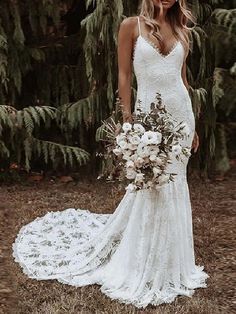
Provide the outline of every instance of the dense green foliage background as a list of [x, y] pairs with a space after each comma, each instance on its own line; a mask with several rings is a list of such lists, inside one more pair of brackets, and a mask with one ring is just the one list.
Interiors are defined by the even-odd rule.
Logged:
[[[8, 167], [13, 161], [22, 164], [26, 169], [47, 167], [56, 169], [69, 166], [88, 164], [94, 168], [98, 166], [96, 151], [101, 149], [100, 144], [96, 143], [95, 134], [102, 121], [111, 115], [115, 108], [115, 101], [117, 86], [117, 56], [116, 49], [119, 24], [125, 16], [137, 14], [139, 0], [119, 0], [115, 1], [105, 0], [62, 0], [18, 1], [0, 1], [0, 152], [1, 168]], [[229, 169], [229, 158], [235, 154], [236, 102], [236, 0], [207, 0], [197, 1], [190, 0], [189, 4], [198, 22], [192, 33], [193, 43], [193, 50], [188, 59], [188, 79], [191, 86], [191, 94], [197, 122], [197, 129], [201, 139], [201, 148], [191, 164], [201, 170], [215, 170], [223, 172]], [[135, 96], [135, 79], [133, 86]]]

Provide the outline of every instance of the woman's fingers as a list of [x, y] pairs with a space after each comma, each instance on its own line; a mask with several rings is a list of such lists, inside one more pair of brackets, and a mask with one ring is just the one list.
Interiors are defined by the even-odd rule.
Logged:
[[196, 153], [198, 149], [199, 145], [199, 138], [197, 134], [195, 133], [192, 145], [192, 149], [194, 150], [194, 153]]

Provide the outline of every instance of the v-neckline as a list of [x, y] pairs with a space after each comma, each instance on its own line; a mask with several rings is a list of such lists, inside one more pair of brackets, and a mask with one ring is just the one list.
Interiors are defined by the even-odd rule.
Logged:
[[173, 44], [171, 48], [167, 54], [163, 54], [157, 46], [150, 40], [140, 34], [137, 39], [137, 41], [140, 37], [141, 38], [150, 46], [164, 59], [171, 55], [173, 53], [180, 42], [178, 39], [174, 44]]

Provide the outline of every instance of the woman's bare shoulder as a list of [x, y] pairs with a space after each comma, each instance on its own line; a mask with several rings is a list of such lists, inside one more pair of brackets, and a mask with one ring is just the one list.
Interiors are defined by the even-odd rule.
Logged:
[[133, 30], [137, 23], [137, 16], [130, 16], [132, 17], [128, 17], [123, 20], [120, 25], [120, 27], [124, 30]]

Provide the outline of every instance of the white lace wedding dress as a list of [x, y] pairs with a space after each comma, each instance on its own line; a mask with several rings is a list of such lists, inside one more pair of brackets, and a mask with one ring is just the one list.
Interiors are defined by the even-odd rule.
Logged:
[[[63, 211], [47, 213], [44, 217], [38, 218], [21, 229], [13, 246], [15, 260], [20, 263], [25, 273], [31, 278], [39, 280], [56, 279], [63, 283], [78, 287], [95, 283], [101, 285], [101, 291], [112, 299], [116, 299], [124, 303], [131, 303], [137, 307], [144, 308], [149, 304], [155, 305], [172, 302], [179, 295], [191, 296], [195, 288], [206, 287], [205, 281], [208, 276], [201, 267], [195, 265], [193, 242], [191, 208], [188, 186], [186, 177], [187, 157], [183, 163], [175, 159], [169, 169], [177, 174], [175, 181], [155, 191], [142, 190], [135, 192], [127, 191], [113, 214], [96, 214], [87, 210], [70, 208]], [[147, 111], [157, 92], [161, 94], [167, 109], [177, 121], [185, 121], [191, 132], [186, 144], [190, 147], [195, 129], [195, 122], [190, 99], [181, 77], [181, 71], [184, 55], [184, 48], [179, 40], [167, 55], [162, 55], [155, 46], [141, 35], [140, 23], [139, 28], [139, 36], [136, 43], [133, 59], [133, 63], [138, 85], [137, 99], [141, 99], [143, 110]]]

